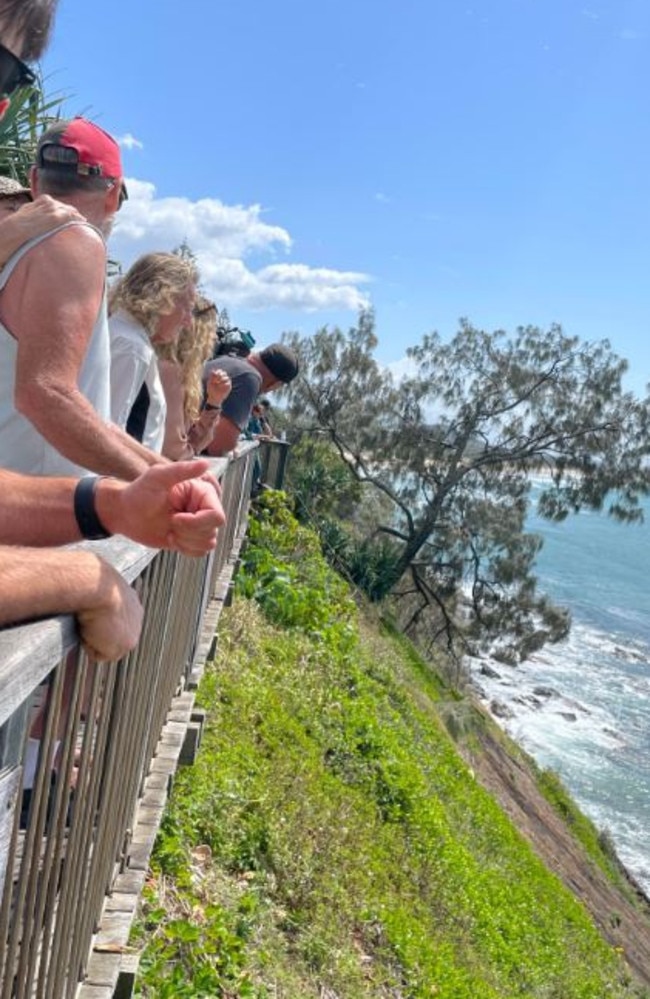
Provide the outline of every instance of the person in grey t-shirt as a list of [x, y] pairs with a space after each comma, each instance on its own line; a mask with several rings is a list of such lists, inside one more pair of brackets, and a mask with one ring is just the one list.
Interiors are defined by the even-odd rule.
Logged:
[[204, 381], [208, 378], [210, 371], [217, 368], [226, 372], [231, 379], [232, 389], [222, 406], [221, 417], [217, 425], [213, 439], [207, 450], [212, 457], [223, 456], [234, 449], [240, 434], [246, 427], [254, 404], [260, 392], [269, 392], [290, 382], [297, 376], [299, 368], [296, 356], [289, 348], [281, 344], [273, 344], [260, 352], [252, 353], [244, 358], [232, 355], [222, 355], [206, 363], [204, 370]]

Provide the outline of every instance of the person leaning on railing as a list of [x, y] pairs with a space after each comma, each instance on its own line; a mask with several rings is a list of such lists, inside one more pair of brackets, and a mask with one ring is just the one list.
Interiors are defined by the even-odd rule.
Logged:
[[194, 307], [191, 325], [182, 329], [176, 341], [171, 344], [157, 344], [158, 366], [167, 404], [165, 432], [162, 454], [173, 461], [189, 458], [203, 451], [212, 440], [220, 417], [223, 403], [231, 391], [231, 382], [226, 372], [217, 369], [211, 372], [203, 391], [202, 374], [204, 364], [212, 355], [217, 335], [217, 309], [215, 303], [199, 295]]
[[[171, 466], [155, 465], [129, 484], [113, 479], [36, 478], [0, 469], [0, 545], [55, 546], [87, 537], [104, 537], [117, 532], [149, 546], [173, 548], [190, 555], [201, 555], [215, 547], [217, 530], [226, 522], [215, 480], [201, 478], [207, 474], [207, 462], [192, 462]], [[0, 624], [70, 610], [79, 612], [82, 638], [94, 655], [112, 658], [130, 648], [139, 637], [140, 613], [137, 597], [111, 567], [92, 553], [28, 548], [0, 547]], [[0, 0], [0, 119], [9, 107], [11, 94], [20, 87], [34, 83], [35, 77], [22, 59], [37, 60], [46, 46], [57, 0]], [[25, 239], [81, 217], [75, 209], [44, 197], [12, 214], [0, 224], [0, 261], [4, 262]]]
[[157, 252], [141, 255], [111, 288], [109, 298], [111, 417], [114, 423], [152, 451], [162, 453], [166, 428], [167, 402], [159, 371], [158, 354], [159, 349], [173, 348], [183, 328], [192, 325], [198, 270], [193, 262], [174, 253]]
[[191, 461], [153, 467], [129, 484], [111, 478], [57, 479], [29, 477], [0, 470], [1, 505], [0, 517], [0, 626], [59, 613], [75, 613], [79, 625], [80, 637], [89, 654], [96, 659], [117, 659], [136, 645], [139, 636], [142, 613], [137, 595], [111, 566], [95, 553], [54, 548], [12, 547], [19, 545], [39, 546], [58, 545], [84, 538], [96, 539], [119, 533], [150, 547], [168, 548], [193, 556], [203, 555], [215, 547], [218, 528], [226, 522], [213, 482], [201, 477], [209, 467], [207, 461]]
[[229, 376], [232, 388], [222, 407], [221, 417], [217, 425], [211, 442], [206, 449], [207, 453], [215, 457], [223, 456], [235, 448], [241, 434], [245, 432], [255, 402], [261, 392], [271, 392], [289, 383], [298, 375], [299, 369], [298, 359], [292, 350], [284, 344], [274, 343], [258, 352], [252, 352], [245, 356], [220, 355], [205, 363], [203, 377], [206, 384], [213, 371], [222, 370]]

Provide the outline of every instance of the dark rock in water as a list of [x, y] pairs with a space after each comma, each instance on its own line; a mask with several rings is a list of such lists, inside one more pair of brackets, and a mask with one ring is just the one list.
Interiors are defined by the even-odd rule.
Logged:
[[495, 717], [504, 718], [514, 718], [514, 713], [505, 703], [495, 700], [493, 700], [490, 704], [490, 710]]
[[485, 676], [492, 679], [501, 679], [501, 674], [488, 664], [483, 663], [480, 669], [480, 673]]
[[558, 692], [554, 688], [542, 686], [538, 686], [534, 688], [533, 692], [537, 697], [548, 698], [554, 697], [558, 696]]
[[569, 698], [565, 698], [565, 702], [568, 706], [585, 715], [590, 716], [591, 712], [588, 708], [579, 702], [575, 700]]
[[572, 712], [558, 712], [558, 714], [568, 722], [576, 722], [577, 718], [576, 714]]
[[626, 661], [633, 662], [646, 662], [646, 656], [641, 652], [633, 648], [615, 645], [614, 650], [615, 654], [620, 658]]

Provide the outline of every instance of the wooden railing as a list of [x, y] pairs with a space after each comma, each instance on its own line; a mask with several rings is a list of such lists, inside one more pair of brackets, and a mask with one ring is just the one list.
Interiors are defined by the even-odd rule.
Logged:
[[[220, 531], [217, 548], [209, 557], [193, 559], [169, 552], [157, 552], [121, 539], [87, 544], [108, 559], [138, 591], [146, 612], [138, 648], [118, 662], [91, 664], [80, 647], [71, 616], [0, 631], [0, 890], [0, 999], [92, 999], [111, 999], [119, 983], [120, 995], [129, 995], [133, 971], [125, 957], [125, 947], [173, 774], [184, 755], [190, 757], [200, 735], [201, 718], [194, 710], [194, 692], [211, 648], [221, 608], [228, 602], [240, 547], [245, 534], [254, 457], [259, 452], [267, 485], [282, 485], [286, 444], [245, 445], [236, 458], [216, 460], [213, 467], [221, 481], [228, 524]], [[31, 792], [22, 787], [28, 733], [39, 732], [37, 765]]]

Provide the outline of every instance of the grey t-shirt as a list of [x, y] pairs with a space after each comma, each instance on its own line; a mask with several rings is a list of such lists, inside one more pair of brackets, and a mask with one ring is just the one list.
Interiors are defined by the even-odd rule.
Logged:
[[205, 363], [203, 375], [204, 389], [210, 371], [217, 369], [223, 370], [230, 377], [232, 388], [222, 407], [222, 414], [226, 417], [242, 431], [246, 428], [255, 401], [261, 390], [262, 378], [258, 371], [246, 360], [236, 356], [224, 355]]

